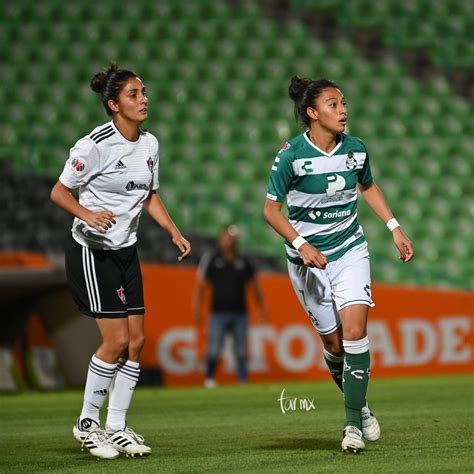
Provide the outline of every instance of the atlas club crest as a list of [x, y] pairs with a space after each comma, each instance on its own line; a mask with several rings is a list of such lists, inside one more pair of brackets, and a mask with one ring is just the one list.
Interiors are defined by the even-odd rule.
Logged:
[[149, 157], [147, 161], [147, 163], [150, 173], [153, 173], [153, 165], [154, 165], [153, 161], [151, 157]]
[[127, 304], [127, 300], [126, 299], [124, 289], [122, 285], [118, 290], [117, 288], [117, 294], [119, 298], [125, 306]]

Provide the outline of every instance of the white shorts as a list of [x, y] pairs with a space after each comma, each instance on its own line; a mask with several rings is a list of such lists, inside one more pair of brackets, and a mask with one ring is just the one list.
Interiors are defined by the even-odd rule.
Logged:
[[353, 248], [336, 261], [328, 263], [324, 270], [295, 264], [288, 261], [289, 276], [296, 294], [316, 329], [322, 335], [326, 335], [335, 331], [340, 326], [340, 318], [338, 313], [341, 309], [354, 304], [364, 304], [371, 307], [375, 305], [371, 298], [371, 287], [369, 255], [367, 243], [366, 242]]

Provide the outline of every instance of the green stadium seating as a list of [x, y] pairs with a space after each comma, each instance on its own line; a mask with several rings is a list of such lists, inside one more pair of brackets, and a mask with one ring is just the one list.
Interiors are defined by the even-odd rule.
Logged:
[[[8, 47], [2, 48], [0, 105], [9, 115], [0, 119], [0, 159], [13, 159], [13, 167], [57, 177], [73, 143], [97, 124], [107, 120], [98, 96], [89, 89], [90, 77], [112, 60], [139, 73], [147, 85], [151, 113], [145, 126], [158, 136], [161, 149], [160, 193], [180, 227], [214, 236], [224, 223], [235, 221], [243, 227], [243, 249], [283, 255], [281, 239], [264, 223], [261, 216], [269, 170], [280, 145], [301, 130], [294, 120], [292, 103], [287, 96], [288, 79], [295, 74], [312, 77], [327, 76], [339, 83], [349, 103], [349, 133], [363, 138], [368, 148], [375, 178], [385, 192], [393, 210], [416, 245], [418, 255], [412, 266], [399, 265], [390, 234], [363, 201], [358, 208], [371, 250], [374, 281], [468, 287], [474, 284], [468, 261], [472, 259], [472, 166], [468, 159], [474, 147], [471, 105], [456, 96], [451, 84], [440, 75], [422, 83], [409, 76], [395, 56], [387, 55], [375, 61], [364, 60], [353, 43], [344, 37], [329, 43], [313, 38], [300, 20], [277, 22], [266, 17], [256, 1], [228, 2], [221, 0], [137, 2], [126, 6], [113, 0], [72, 2], [48, 0], [34, 4], [26, 0], [0, 5], [0, 42]], [[474, 26], [470, 1], [433, 2], [428, 0], [345, 1], [341, 0], [291, 0], [292, 7], [327, 14], [336, 11], [344, 28], [380, 29], [388, 46], [429, 50], [434, 62], [444, 67], [473, 67], [473, 43], [465, 40]], [[441, 33], [441, 18], [446, 25]]]

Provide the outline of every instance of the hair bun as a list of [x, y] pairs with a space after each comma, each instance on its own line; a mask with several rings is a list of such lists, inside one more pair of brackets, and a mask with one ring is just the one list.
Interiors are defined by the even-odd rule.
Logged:
[[90, 85], [92, 90], [97, 93], [102, 93], [105, 88], [108, 76], [104, 72], [100, 72], [100, 73], [95, 74], [92, 79]]
[[305, 91], [311, 82], [311, 79], [301, 78], [298, 76], [293, 76], [290, 81], [290, 84], [288, 89], [289, 95], [292, 100], [297, 103], [301, 101], [303, 97]]
[[106, 86], [108, 78], [112, 73], [116, 72], [118, 68], [116, 64], [111, 64], [105, 72], [100, 72], [94, 75], [92, 79], [90, 84], [91, 88], [94, 92], [101, 93], [103, 92]]

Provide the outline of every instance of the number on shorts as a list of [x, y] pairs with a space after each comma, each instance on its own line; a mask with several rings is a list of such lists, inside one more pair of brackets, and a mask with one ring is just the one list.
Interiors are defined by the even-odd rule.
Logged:
[[304, 291], [303, 290], [299, 290], [300, 295], [301, 294], [305, 308], [312, 322], [315, 326], [318, 326], [318, 322], [317, 319], [308, 308], [306, 300]]

